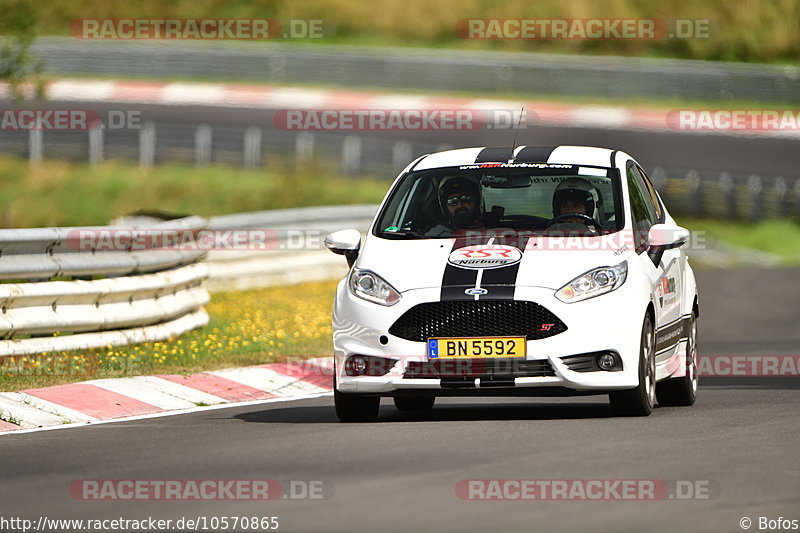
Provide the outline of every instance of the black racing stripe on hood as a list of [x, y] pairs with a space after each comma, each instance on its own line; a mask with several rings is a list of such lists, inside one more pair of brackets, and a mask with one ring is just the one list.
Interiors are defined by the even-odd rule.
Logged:
[[554, 150], [555, 150], [556, 146], [526, 146], [520, 150], [514, 160], [516, 162], [542, 162], [546, 163]]
[[[442, 282], [440, 296], [440, 301], [465, 300], [473, 300], [473, 296], [467, 295], [464, 291], [468, 288], [475, 286], [478, 274], [478, 270], [472, 269], [466, 269], [454, 266], [448, 262], [445, 267]], [[465, 237], [460, 237], [455, 239], [451, 252], [466, 246], [471, 245], [480, 244], [473, 239], [470, 239], [469, 244]], [[488, 242], [487, 238], [484, 242]]]
[[[483, 274], [481, 281], [481, 287], [486, 288], [489, 293], [481, 299], [494, 300], [513, 300], [514, 298], [518, 273], [521, 261], [509, 266], [493, 269], [486, 269]], [[505, 242], [501, 239], [496, 240], [493, 244], [504, 244], [518, 247], [523, 253], [523, 256], [529, 240], [520, 238], [519, 240], [514, 239]]]
[[511, 159], [512, 159], [513, 153], [512, 149], [507, 147], [487, 147], [480, 151], [475, 159], [475, 163], [494, 162], [506, 162]]

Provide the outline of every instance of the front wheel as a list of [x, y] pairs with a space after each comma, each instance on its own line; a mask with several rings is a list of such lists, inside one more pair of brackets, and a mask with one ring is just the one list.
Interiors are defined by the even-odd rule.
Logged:
[[659, 405], [666, 406], [690, 406], [695, 403], [698, 386], [697, 357], [697, 328], [696, 315], [692, 312], [689, 334], [687, 342], [685, 364], [685, 375], [682, 377], [669, 379], [658, 384], [656, 388], [656, 393]]
[[652, 320], [648, 312], [645, 316], [642, 328], [640, 349], [639, 372], [639, 385], [634, 389], [610, 393], [610, 402], [612, 409], [617, 415], [626, 416], [649, 416], [655, 404], [656, 376], [654, 346], [654, 330]]
[[338, 391], [336, 385], [336, 373], [334, 369], [333, 390], [334, 388], [334, 401], [336, 414], [340, 421], [345, 422], [370, 422], [375, 420], [378, 416], [380, 405], [380, 397], [365, 396], [365, 395], [353, 393], [343, 393]]
[[345, 422], [370, 422], [375, 420], [379, 414], [380, 401], [380, 397], [372, 397], [356, 394], [341, 393], [334, 390], [334, 398], [336, 414], [340, 421]]

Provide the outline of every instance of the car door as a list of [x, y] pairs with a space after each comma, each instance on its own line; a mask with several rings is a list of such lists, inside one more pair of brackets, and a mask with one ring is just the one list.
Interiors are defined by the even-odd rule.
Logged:
[[[662, 362], [671, 357], [677, 348], [682, 331], [680, 294], [682, 294], [684, 255], [681, 248], [657, 252], [649, 251], [644, 254], [658, 270], [658, 277], [654, 289], [654, 303], [656, 311], [656, 342], [657, 362]], [[642, 202], [644, 209], [642, 215], [645, 219], [640, 223], [648, 229], [657, 223], [663, 223], [665, 219], [664, 210], [653, 187], [640, 167], [630, 161], [628, 166], [629, 182], [629, 189], [636, 189], [637, 202]]]

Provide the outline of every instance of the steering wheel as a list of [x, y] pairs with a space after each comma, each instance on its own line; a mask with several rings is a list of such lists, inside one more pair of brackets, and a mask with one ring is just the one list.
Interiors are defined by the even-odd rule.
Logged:
[[570, 218], [578, 218], [590, 224], [596, 228], [594, 229], [601, 230], [602, 228], [600, 222], [590, 216], [580, 213], [574, 212], [576, 213], [564, 213], [555, 217], [547, 224], [546, 228], [549, 228], [565, 219]]

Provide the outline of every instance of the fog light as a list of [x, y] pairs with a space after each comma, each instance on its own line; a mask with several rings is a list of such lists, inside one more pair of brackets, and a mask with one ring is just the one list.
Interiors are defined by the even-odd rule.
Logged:
[[376, 356], [362, 355], [352, 355], [347, 357], [344, 363], [345, 374], [352, 377], [367, 376], [376, 377], [385, 375], [391, 371], [398, 361], [397, 359]]
[[367, 361], [365, 358], [356, 356], [350, 359], [352, 369], [355, 375], [365, 375], [367, 368]]
[[616, 359], [613, 354], [609, 353], [605, 353], [598, 357], [598, 363], [601, 369], [608, 371], [612, 370], [615, 367]]

